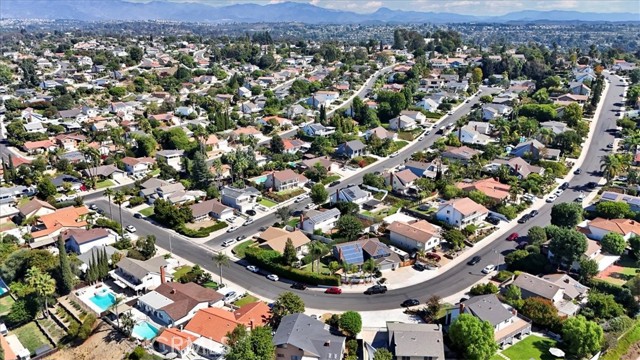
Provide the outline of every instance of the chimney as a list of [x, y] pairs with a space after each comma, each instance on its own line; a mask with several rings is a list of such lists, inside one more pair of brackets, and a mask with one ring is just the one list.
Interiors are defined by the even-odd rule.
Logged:
[[302, 225], [304, 221], [304, 214], [305, 213], [301, 212], [300, 217], [299, 227], [302, 228]]
[[517, 316], [518, 312], [514, 307], [511, 311], [513, 315], [513, 316]]
[[463, 314], [465, 309], [465, 305], [464, 303], [460, 303], [459, 306], [459, 313], [462, 314]]
[[325, 347], [329, 347], [331, 345], [330, 340], [326, 340], [328, 341], [325, 341], [324, 345]]
[[253, 320], [254, 319], [250, 320], [249, 325], [250, 329], [253, 330], [254, 328], [254, 322]]
[[165, 266], [161, 266], [160, 269], [160, 271], [161, 283], [165, 283], [166, 281], [165, 270]]

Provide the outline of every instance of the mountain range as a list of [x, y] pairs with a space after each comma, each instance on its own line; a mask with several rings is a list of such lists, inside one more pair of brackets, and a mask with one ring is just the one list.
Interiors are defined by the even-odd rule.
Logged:
[[230, 22], [256, 23], [261, 22], [298, 22], [312, 24], [330, 23], [335, 24], [374, 23], [384, 22], [389, 23], [415, 23], [510, 22], [559, 21], [635, 22], [640, 22], [640, 13], [591, 13], [559, 10], [545, 11], [526, 10], [498, 16], [476, 16], [442, 12], [425, 12], [394, 10], [387, 8], [380, 8], [375, 12], [366, 14], [323, 8], [306, 3], [286, 2], [263, 5], [247, 3], [216, 7], [201, 3], [179, 3], [167, 1], [152, 1], [147, 3], [131, 2], [120, 0], [1, 0], [0, 5], [0, 17], [7, 18], [67, 19], [89, 21], [118, 21], [165, 20], [187, 22], [209, 22], [213, 23]]

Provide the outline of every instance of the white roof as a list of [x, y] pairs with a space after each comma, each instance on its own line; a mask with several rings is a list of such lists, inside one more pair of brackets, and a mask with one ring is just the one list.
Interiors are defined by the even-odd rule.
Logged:
[[160, 309], [164, 307], [173, 303], [173, 300], [172, 300], [157, 292], [152, 291], [139, 298], [139, 301], [143, 302], [148, 305], [155, 309]]
[[395, 221], [406, 223], [417, 221], [417, 219], [399, 212], [398, 213], [385, 217], [383, 220], [384, 223], [389, 224], [393, 223]]

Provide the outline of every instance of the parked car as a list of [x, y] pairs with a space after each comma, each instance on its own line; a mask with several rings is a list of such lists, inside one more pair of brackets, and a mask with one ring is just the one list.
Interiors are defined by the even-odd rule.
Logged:
[[531, 218], [532, 218], [538, 215], [539, 214], [538, 210], [532, 210], [529, 214]]
[[518, 244], [516, 247], [517, 250], [521, 250], [525, 249], [528, 244], [528, 242], [524, 241], [523, 241], [519, 243]]
[[332, 187], [336, 186], [340, 184], [340, 181], [336, 180], [336, 181], [331, 182], [329, 186]]
[[507, 241], [514, 241], [518, 239], [519, 238], [519, 234], [515, 232], [511, 234], [507, 237]]
[[135, 217], [133, 218], [140, 219], [143, 217], [141, 213], [136, 213], [133, 215]]
[[401, 304], [402, 307], [408, 307], [415, 306], [420, 304], [420, 301], [417, 299], [408, 299], [404, 301]]
[[237, 230], [240, 227], [236, 226], [231, 226], [227, 229], [227, 233], [230, 233]]
[[577, 202], [582, 202], [584, 200], [585, 196], [583, 192], [580, 192], [578, 196], [574, 201]]
[[568, 189], [570, 185], [568, 182], [564, 182], [559, 188], [559, 189], [563, 190], [563, 191]]
[[557, 195], [553, 194], [549, 196], [546, 200], [547, 203], [551, 203], [555, 201], [558, 197]]
[[254, 273], [258, 273], [259, 272], [259, 268], [253, 265], [249, 265], [245, 268], [248, 270]]
[[613, 143], [609, 143], [607, 146], [607, 148], [612, 149], [613, 149], [614, 145]]
[[257, 214], [255, 210], [249, 209], [248, 211], [247, 209], [245, 213], [250, 216], [255, 216]]
[[383, 285], [374, 285], [366, 290], [364, 293], [367, 295], [379, 294], [383, 294], [387, 292], [387, 287]]
[[134, 233], [138, 230], [132, 225], [129, 225], [125, 228], [128, 232], [133, 233]]
[[397, 151], [389, 155], [390, 158], [396, 158], [394, 157], [398, 156], [399, 152], [397, 152]]
[[302, 283], [297, 282], [293, 284], [292, 283], [291, 288], [299, 290], [306, 290], [307, 288], [307, 286], [306, 285]]
[[500, 221], [501, 220], [497, 218], [492, 216], [489, 216], [484, 219], [489, 223], [493, 225], [498, 225]]
[[247, 226], [253, 223], [254, 221], [254, 219], [250, 217], [250, 218], [247, 219], [243, 224], [243, 226]]
[[426, 268], [423, 264], [416, 262], [413, 266], [414, 269], [418, 271], [422, 271], [426, 270]]
[[336, 287], [332, 287], [325, 290], [326, 295], [327, 294], [341, 294], [342, 292], [342, 290], [340, 288]]
[[97, 205], [93, 204], [92, 203], [89, 207], [90, 210], [96, 211], [98, 209]]
[[223, 299], [225, 303], [231, 303], [239, 298], [240, 295], [236, 292], [234, 291], [230, 291], [224, 295]]
[[589, 189], [594, 189], [599, 185], [595, 182], [590, 182], [586, 184], [586, 187]]
[[225, 240], [221, 245], [224, 247], [228, 247], [236, 243], [238, 241], [235, 239], [227, 239], [229, 240]]
[[492, 264], [490, 264], [483, 268], [482, 273], [489, 274], [496, 270], [496, 266]]
[[273, 274], [270, 274], [265, 277], [270, 280], [275, 282], [279, 281], [279, 277], [277, 275]]
[[520, 224], [523, 224], [527, 222], [529, 219], [530, 221], [531, 216], [528, 214], [523, 215], [517, 222]]
[[469, 265], [474, 265], [480, 262], [481, 261], [481, 257], [479, 256], [474, 256], [474, 257], [466, 263]]
[[297, 197], [296, 197], [294, 201], [295, 203], [299, 203], [303, 201], [304, 199], [304, 197], [303, 196], [299, 196]]
[[578, 175], [582, 173], [582, 170], [583, 169], [579, 168], [575, 170], [574, 173], [576, 175]]
[[245, 235], [239, 235], [241, 236], [236, 237], [236, 241], [241, 241], [247, 238], [247, 236]]
[[439, 261], [441, 260], [441, 256], [436, 253], [432, 252], [429, 252], [425, 254], [425, 257], [432, 260]]

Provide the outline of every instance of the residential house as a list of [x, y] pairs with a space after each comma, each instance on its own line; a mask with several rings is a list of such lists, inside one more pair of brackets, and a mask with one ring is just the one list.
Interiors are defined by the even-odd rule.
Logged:
[[256, 199], [262, 194], [258, 190], [252, 187], [247, 187], [243, 189], [234, 188], [229, 186], [224, 186], [221, 192], [221, 202], [225, 205], [233, 208], [243, 213], [247, 210], [252, 209], [256, 203]]
[[508, 160], [504, 160], [500, 159], [494, 160], [492, 164], [487, 165], [488, 170], [492, 171], [496, 171], [500, 166], [508, 166], [512, 175], [516, 176], [520, 179], [525, 179], [531, 174], [537, 174], [541, 175], [544, 174], [544, 168], [538, 166], [530, 165], [527, 161], [520, 157], [514, 157]]
[[291, 239], [295, 248], [298, 253], [302, 253], [304, 249], [311, 241], [306, 235], [299, 230], [295, 230], [291, 232], [287, 231], [287, 230], [271, 226], [261, 233], [258, 237], [259, 246], [264, 249], [276, 251], [282, 254], [284, 251], [287, 240]]
[[357, 185], [350, 185], [350, 186], [337, 189], [334, 193], [330, 195], [330, 199], [331, 203], [342, 202], [351, 202], [361, 206], [366, 202], [373, 199], [373, 197], [371, 193], [367, 191], [363, 190]]
[[166, 161], [166, 163], [177, 171], [182, 171], [182, 159], [184, 156], [184, 150], [164, 150], [156, 152], [156, 160], [162, 160]]
[[331, 103], [339, 98], [339, 92], [333, 91], [318, 91], [307, 99], [307, 104], [312, 107], [317, 109], [321, 107], [328, 108], [331, 104]]
[[214, 153], [221, 152], [225, 152], [229, 150], [228, 143], [229, 142], [225, 139], [220, 139], [214, 134], [212, 134], [208, 136], [208, 137], [205, 141], [205, 146], [207, 147], [207, 151], [213, 152]]
[[135, 158], [131, 157], [125, 157], [121, 160], [125, 167], [127, 174], [131, 176], [144, 176], [149, 172], [156, 161], [155, 159], [148, 157]]
[[238, 89], [237, 93], [240, 98], [250, 98], [252, 94], [251, 90], [250, 90], [243, 86], [243, 87], [238, 88]]
[[85, 253], [96, 246], [105, 246], [114, 244], [117, 240], [118, 236], [114, 231], [104, 228], [95, 228], [89, 229], [74, 228], [61, 232], [65, 244], [66, 251], [71, 251], [77, 254], [81, 254]]
[[[558, 310], [561, 315], [571, 316], [576, 314], [580, 310], [579, 301], [583, 299], [587, 292], [588, 288], [564, 274], [556, 274], [560, 276], [551, 277], [556, 281], [552, 281], [526, 273], [520, 273], [512, 284], [520, 288], [523, 300], [532, 297], [539, 297], [550, 301]], [[565, 288], [570, 288], [570, 294], [565, 294]]]
[[482, 119], [486, 121], [492, 120], [501, 117], [506, 116], [510, 114], [512, 110], [512, 108], [506, 105], [494, 104], [486, 104], [482, 106]]
[[411, 117], [404, 115], [400, 115], [390, 120], [389, 121], [389, 128], [393, 130], [402, 130], [409, 131], [415, 129], [417, 125], [416, 121]]
[[33, 217], [40, 217], [54, 213], [57, 209], [52, 205], [35, 197], [23, 204], [18, 207], [19, 213], [21, 219], [27, 219]]
[[416, 106], [429, 112], [433, 113], [437, 112], [440, 104], [439, 100], [432, 97], [425, 97], [416, 104]]
[[477, 191], [482, 193], [497, 203], [503, 202], [509, 199], [511, 186], [506, 184], [503, 184], [493, 178], [480, 179], [482, 180], [463, 182], [456, 183], [457, 188], [466, 192]]
[[325, 233], [329, 233], [333, 229], [334, 229], [341, 215], [340, 211], [336, 207], [331, 209], [323, 210], [324, 211], [315, 210], [311, 210], [307, 211], [302, 218], [301, 225], [302, 230], [312, 233], [319, 230]]
[[418, 191], [415, 185], [415, 182], [419, 177], [414, 174], [410, 169], [405, 169], [400, 171], [394, 172], [383, 173], [382, 175], [384, 178], [386, 185], [390, 185], [393, 191], [399, 193], [407, 195], [412, 192], [415, 193]]
[[44, 140], [38, 141], [27, 141], [23, 143], [22, 149], [30, 155], [37, 154], [45, 152], [53, 151], [58, 148], [55, 143], [48, 139]]
[[46, 133], [46, 129], [40, 121], [33, 121], [35, 122], [31, 122], [23, 124], [24, 130], [28, 133]]
[[222, 307], [224, 303], [223, 300], [223, 295], [212, 289], [206, 288], [192, 282], [182, 284], [177, 282], [166, 282], [159, 285], [155, 290], [151, 291], [137, 299], [137, 308], [150, 316], [160, 324], [167, 327], [176, 327], [181, 325], [192, 319], [198, 310], [215, 306]]
[[401, 265], [401, 258], [385, 244], [374, 238], [337, 244], [333, 246], [332, 251], [333, 257], [337, 259], [340, 263], [346, 263], [350, 265], [359, 267], [363, 265], [365, 261], [372, 259], [375, 261], [377, 269], [381, 271], [398, 269]]
[[293, 122], [290, 119], [278, 116], [268, 116], [266, 117], [260, 118], [257, 122], [262, 125], [269, 125], [278, 128], [290, 127], [293, 126]]
[[386, 130], [384, 127], [380, 126], [377, 127], [372, 129], [367, 130], [364, 135], [364, 137], [368, 140], [374, 135], [379, 139], [389, 139], [395, 141], [398, 137], [397, 133]]
[[[36, 187], [28, 187], [20, 185], [9, 187], [0, 187], [0, 204], [4, 204], [17, 202], [21, 197], [26, 196], [31, 196], [37, 193]], [[14, 162], [14, 166], [18, 167], [17, 166]]]
[[440, 236], [441, 229], [424, 220], [421, 220], [408, 223], [397, 221], [392, 222], [387, 228], [390, 234], [389, 239], [392, 244], [408, 251], [423, 250], [427, 251], [431, 250], [440, 244], [441, 239]]
[[566, 123], [557, 121], [549, 121], [540, 123], [541, 128], [552, 130], [553, 134], [557, 135], [565, 132], [570, 129]]
[[435, 179], [439, 171], [442, 174], [446, 173], [448, 169], [448, 166], [438, 161], [433, 161], [429, 163], [410, 160], [405, 163], [405, 168], [413, 172], [416, 176], [428, 178]]
[[599, 241], [606, 235], [613, 232], [622, 236], [627, 240], [634, 236], [640, 236], [640, 222], [629, 219], [612, 219], [596, 218], [587, 222], [586, 226], [582, 227], [581, 230], [588, 238]]
[[111, 164], [109, 165], [103, 165], [101, 166], [88, 168], [82, 171], [85, 176], [90, 177], [96, 177], [103, 180], [108, 179], [112, 179], [117, 181], [125, 179], [126, 175], [126, 172], [118, 169], [115, 165]]
[[495, 294], [490, 294], [471, 297], [471, 298], [460, 303], [459, 307], [449, 310], [446, 317], [446, 324], [450, 324], [454, 322], [460, 314], [466, 313], [474, 316], [483, 321], [488, 321], [494, 329], [494, 340], [501, 346], [513, 343], [514, 339], [523, 337], [531, 333], [531, 322], [518, 314], [517, 310], [499, 301]]
[[334, 335], [330, 330], [329, 326], [322, 322], [312, 318], [304, 314], [298, 313], [284, 316], [273, 338], [273, 343], [276, 347], [276, 359], [291, 359], [320, 360], [333, 359], [342, 359], [344, 354], [346, 338]]
[[273, 172], [267, 175], [266, 181], [264, 182], [265, 188], [272, 189], [276, 191], [280, 191], [303, 187], [302, 186], [309, 180], [303, 175], [297, 173], [290, 169], [285, 169], [285, 170]]
[[533, 139], [519, 144], [513, 149], [511, 150], [510, 155], [518, 157], [526, 158], [528, 157], [536, 160], [540, 159], [557, 160], [560, 156], [560, 150], [556, 149], [550, 149], [548, 148], [537, 140]]
[[[459, 129], [460, 141], [465, 144], [486, 145], [494, 141], [494, 139], [482, 132], [477, 125], [467, 124]], [[484, 128], [488, 128], [489, 123], [481, 123], [485, 125]]]
[[175, 353], [181, 358], [185, 358], [193, 349], [193, 344], [198, 338], [198, 336], [187, 331], [175, 328], [166, 328], [154, 339], [154, 346], [160, 353], [164, 354]]
[[284, 151], [285, 153], [292, 154], [299, 152], [304, 152], [308, 151], [311, 146], [311, 144], [302, 140], [296, 139], [292, 139], [286, 138], [288, 139], [283, 139]]
[[55, 137], [56, 143], [64, 150], [69, 152], [78, 150], [80, 143], [86, 141], [86, 136], [77, 134], [60, 134]]
[[308, 170], [313, 169], [319, 164], [328, 172], [333, 172], [339, 169], [339, 165], [334, 162], [329, 159], [331, 158], [324, 156], [326, 157], [317, 157], [301, 161], [300, 166], [303, 169]]
[[459, 162], [463, 164], [467, 164], [468, 162], [472, 161], [474, 156], [482, 154], [482, 151], [470, 148], [466, 146], [459, 147], [447, 147], [445, 151], [441, 153], [441, 158], [448, 159], [451, 161], [455, 161]]
[[574, 95], [581, 95], [590, 96], [591, 92], [590, 88], [582, 82], [573, 82], [569, 84], [569, 92]]
[[144, 261], [125, 257], [120, 260], [116, 265], [116, 269], [110, 271], [109, 274], [116, 284], [124, 288], [128, 288], [137, 292], [144, 292], [152, 290], [164, 283], [171, 280], [173, 276], [166, 272], [168, 263], [163, 256], [158, 256]]
[[[31, 233], [31, 235], [36, 243], [40, 242], [40, 240], [44, 240], [50, 243], [53, 243], [59, 234], [65, 230], [73, 228], [79, 229], [87, 227], [87, 222], [83, 219], [89, 212], [85, 206], [77, 207], [70, 206], [65, 208], [59, 209], [52, 213], [41, 216], [37, 219], [37, 223]], [[40, 243], [39, 245], [44, 245], [44, 243]]]
[[625, 202], [630, 206], [630, 210], [636, 212], [640, 211], [640, 197], [629, 195], [614, 192], [610, 191], [606, 191], [601, 194], [600, 201], [604, 201]]
[[57, 187], [55, 188], [59, 193], [71, 191], [80, 191], [83, 186], [82, 182], [77, 178], [71, 175], [61, 174], [51, 179], [52, 184]]
[[314, 137], [318, 136], [325, 137], [335, 133], [335, 127], [324, 126], [324, 125], [317, 123], [310, 123], [305, 125], [301, 130], [308, 136]]
[[427, 120], [426, 116], [420, 111], [412, 110], [404, 110], [400, 112], [401, 117], [402, 116], [407, 116], [413, 119], [416, 123], [420, 124], [424, 124]]
[[340, 156], [346, 157], [350, 159], [361, 156], [365, 155], [367, 153], [366, 149], [366, 145], [361, 142], [363, 141], [357, 140], [353, 140], [344, 143], [340, 145], [336, 151], [336, 154]]
[[462, 198], [458, 199], [453, 199], [446, 202], [441, 205], [436, 214], [436, 218], [458, 228], [463, 228], [469, 225], [476, 225], [481, 222], [487, 217], [489, 210], [482, 205], [475, 202], [469, 198]]
[[79, 265], [79, 268], [84, 274], [95, 260], [104, 252], [107, 256], [108, 265], [112, 265], [113, 254], [119, 253], [122, 257], [126, 256], [126, 250], [119, 250], [111, 246], [107, 245], [105, 246], [95, 246], [80, 254], [76, 257], [83, 263]]
[[578, 95], [570, 93], [568, 93], [557, 97], [557, 98], [555, 102], [559, 104], [568, 104], [574, 102], [581, 104], [583, 104], [587, 101], [589, 97], [586, 95]]
[[203, 201], [190, 205], [193, 217], [193, 222], [204, 221], [213, 218], [219, 220], [225, 220], [233, 216], [233, 209], [224, 205], [216, 199], [211, 199], [209, 200]]
[[243, 114], [255, 114], [260, 112], [263, 110], [257, 103], [249, 102], [245, 102], [243, 103], [242, 103], [240, 108]]
[[295, 104], [290, 107], [287, 111], [287, 116], [291, 119], [295, 119], [305, 117], [309, 118], [310, 117], [314, 117], [314, 111], [310, 109], [308, 109], [299, 104]]
[[445, 360], [443, 334], [441, 325], [437, 324], [409, 324], [393, 322], [387, 322], [388, 343], [388, 347], [395, 359], [410, 360], [422, 360], [426, 359], [433, 360]]

